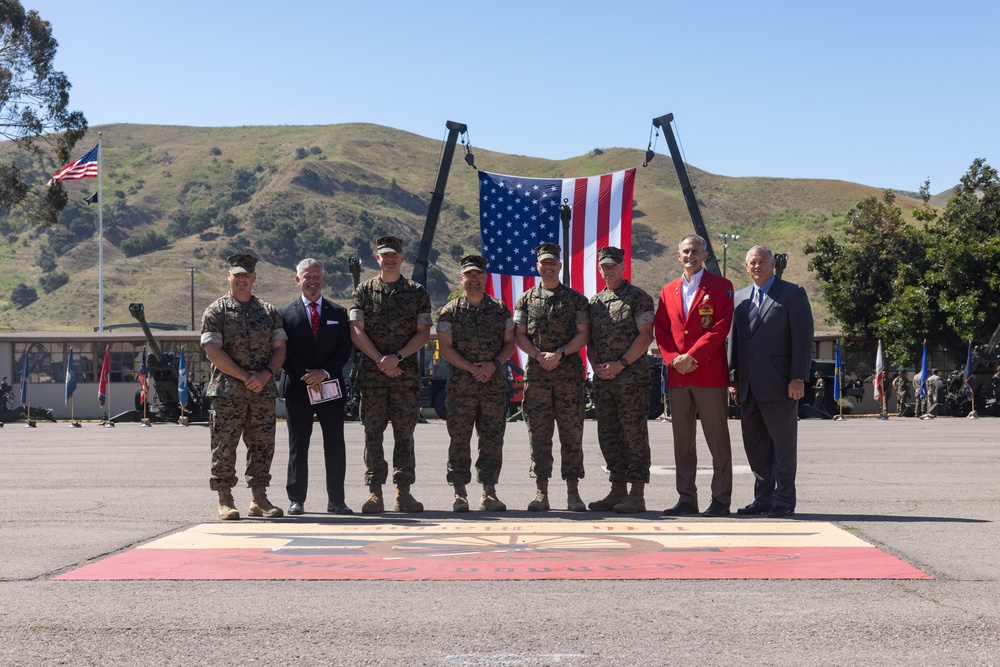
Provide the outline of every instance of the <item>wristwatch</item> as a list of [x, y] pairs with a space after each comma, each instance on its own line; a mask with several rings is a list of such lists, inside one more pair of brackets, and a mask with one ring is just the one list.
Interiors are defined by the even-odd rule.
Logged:
[[499, 368], [502, 364], [501, 362], [495, 359], [492, 360], [493, 365], [497, 368]]
[[555, 350], [563, 356], [565, 356], [565, 354], [564, 347], [560, 347]]
[[618, 360], [619, 362], [623, 367], [623, 368], [627, 368], [628, 364], [627, 360], [623, 357]]
[[398, 351], [395, 355], [396, 360], [398, 361], [402, 361], [404, 358], [404, 356], [399, 352]]
[[273, 377], [274, 376], [274, 372], [269, 366], [265, 366], [265, 368], [261, 370], [266, 371]]

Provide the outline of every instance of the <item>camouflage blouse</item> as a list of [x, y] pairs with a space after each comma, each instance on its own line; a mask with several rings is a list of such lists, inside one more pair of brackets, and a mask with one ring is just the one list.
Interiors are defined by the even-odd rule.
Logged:
[[[430, 297], [423, 287], [402, 277], [394, 283], [387, 283], [379, 275], [358, 285], [353, 295], [349, 315], [350, 320], [364, 322], [364, 332], [382, 355], [397, 353], [415, 335], [417, 324], [432, 325]], [[362, 354], [358, 378], [362, 385], [385, 385], [391, 381], [377, 367], [376, 362]], [[418, 355], [410, 355], [399, 364], [404, 373], [403, 378], [419, 379]]]
[[452, 336], [454, 349], [464, 358], [473, 363], [486, 362], [496, 359], [502, 347], [505, 333], [513, 329], [514, 325], [510, 312], [501, 301], [487, 295], [481, 307], [476, 307], [470, 304], [468, 299], [464, 294], [449, 302], [442, 310], [437, 325], [438, 332]]
[[[258, 371], [264, 369], [271, 357], [273, 340], [287, 340], [281, 316], [272, 305], [253, 296], [244, 304], [228, 294], [214, 301], [205, 311], [202, 322], [201, 344], [218, 343], [234, 362], [248, 371]], [[240, 397], [252, 394], [239, 379], [231, 377], [213, 366], [207, 396], [224, 397]], [[272, 398], [276, 397], [276, 388], [272, 377], [258, 396]]]
[[[523, 293], [516, 303], [514, 322], [519, 325], [525, 325], [529, 339], [541, 351], [552, 352], [568, 344], [577, 333], [577, 324], [589, 324], [588, 301], [583, 294], [560, 283], [553, 291], [538, 285]], [[579, 354], [572, 354], [565, 357], [568, 363], [582, 368], [582, 361]], [[529, 369], [538, 362], [531, 358], [528, 363]]]
[[623, 357], [639, 333], [639, 328], [644, 325], [652, 324], [654, 320], [654, 303], [650, 295], [641, 289], [626, 281], [616, 290], [606, 288], [590, 299], [589, 309], [591, 328], [591, 341], [594, 346], [598, 360], [603, 363], [615, 361]]

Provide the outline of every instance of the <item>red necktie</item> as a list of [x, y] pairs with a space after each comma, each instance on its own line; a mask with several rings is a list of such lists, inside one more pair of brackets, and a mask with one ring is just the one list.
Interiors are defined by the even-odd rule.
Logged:
[[314, 340], [318, 338], [320, 323], [320, 318], [318, 310], [318, 304], [312, 301], [309, 305], [311, 309], [311, 316], [310, 314], [311, 326]]

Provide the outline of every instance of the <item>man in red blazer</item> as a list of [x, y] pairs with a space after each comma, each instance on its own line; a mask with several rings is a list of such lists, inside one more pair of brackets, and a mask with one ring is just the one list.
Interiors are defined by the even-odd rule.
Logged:
[[703, 269], [708, 256], [706, 240], [697, 235], [688, 235], [679, 244], [678, 258], [683, 268], [683, 275], [662, 288], [654, 322], [656, 340], [664, 362], [668, 367], [668, 384], [674, 442], [678, 503], [664, 512], [668, 517], [699, 514], [697, 487], [696, 417], [700, 417], [703, 432], [713, 459], [712, 500], [703, 516], [722, 517], [730, 515], [732, 484], [732, 457], [729, 431], [727, 398], [729, 374], [725, 343], [733, 317], [734, 297], [732, 282]]

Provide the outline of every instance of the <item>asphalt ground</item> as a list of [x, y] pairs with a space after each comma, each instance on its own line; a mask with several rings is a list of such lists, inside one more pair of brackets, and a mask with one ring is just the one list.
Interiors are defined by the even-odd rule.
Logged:
[[[619, 665], [855, 665], [1000, 665], [1000, 532], [994, 519], [1000, 507], [1000, 421], [939, 418], [934, 420], [853, 418], [843, 422], [800, 421], [797, 521], [828, 521], [933, 575], [933, 580], [360, 581], [53, 581], [52, 576], [196, 524], [216, 521], [216, 495], [208, 489], [209, 444], [207, 428], [124, 424], [110, 430], [88, 422], [80, 430], [46, 422], [33, 429], [10, 423], [0, 431], [0, 662], [4, 665]], [[453, 521], [451, 488], [444, 482], [448, 435], [441, 421], [417, 427], [418, 480], [412, 491], [428, 507], [424, 515], [384, 515], [383, 520]], [[533, 494], [525, 425], [509, 424], [499, 494], [509, 507], [509, 520], [540, 519], [523, 511]], [[670, 424], [649, 422], [655, 472], [646, 493], [649, 512], [626, 520], [658, 522], [663, 508], [675, 503]], [[593, 421], [585, 426], [586, 479], [580, 485], [585, 502], [601, 498], [607, 489]], [[348, 423], [348, 503], [358, 511], [364, 498], [361, 425]], [[746, 468], [737, 421], [730, 421], [736, 469], [733, 508], [751, 501], [752, 477]], [[280, 423], [271, 499], [287, 507], [283, 491], [288, 436]], [[323, 510], [320, 446], [311, 450], [312, 492], [306, 513]], [[581, 516], [553, 510], [543, 520], [581, 520]], [[250, 490], [238, 488], [236, 505], [245, 513]], [[561, 507], [563, 486], [553, 482], [553, 497]], [[699, 442], [699, 461], [709, 464], [707, 446]], [[710, 477], [699, 476], [705, 506]], [[615, 516], [592, 514], [586, 520], [615, 521]]]

